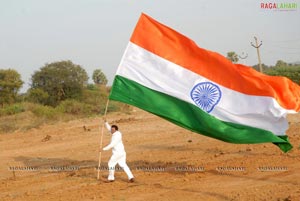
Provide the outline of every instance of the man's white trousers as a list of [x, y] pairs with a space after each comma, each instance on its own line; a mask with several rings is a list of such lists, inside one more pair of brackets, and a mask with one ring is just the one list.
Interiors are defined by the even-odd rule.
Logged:
[[115, 167], [117, 163], [123, 170], [124, 170], [128, 177], [128, 179], [134, 178], [133, 177], [132, 173], [126, 163], [126, 154], [125, 152], [123, 153], [113, 153], [108, 163], [109, 171], [109, 173], [108, 180], [112, 180], [116, 179], [114, 177]]

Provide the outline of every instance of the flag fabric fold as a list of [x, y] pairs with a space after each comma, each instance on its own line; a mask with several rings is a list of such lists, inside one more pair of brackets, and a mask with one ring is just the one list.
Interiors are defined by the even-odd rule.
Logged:
[[287, 113], [297, 113], [300, 109], [300, 87], [288, 79], [283, 77], [266, 76], [246, 66], [232, 63], [224, 57], [217, 53], [200, 48], [190, 39], [177, 32], [146, 15], [142, 14], [131, 37], [117, 71], [109, 98], [135, 106], [159, 116], [189, 130], [230, 143], [242, 143], [246, 144], [271, 142], [277, 145], [282, 151], [287, 152], [292, 147], [285, 133], [288, 128], [286, 117]]

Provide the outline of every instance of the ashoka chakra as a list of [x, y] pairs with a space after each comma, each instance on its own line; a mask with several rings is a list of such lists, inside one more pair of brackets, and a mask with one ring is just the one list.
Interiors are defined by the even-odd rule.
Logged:
[[221, 98], [222, 93], [221, 92], [220, 88], [216, 85], [210, 82], [201, 82], [194, 86], [191, 92], [190, 91], [190, 96], [197, 106], [208, 113], [212, 111], [214, 109], [215, 105], [217, 105]]

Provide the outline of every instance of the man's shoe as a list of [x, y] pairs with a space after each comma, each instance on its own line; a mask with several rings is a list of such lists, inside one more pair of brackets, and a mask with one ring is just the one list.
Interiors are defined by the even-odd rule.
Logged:
[[114, 182], [114, 180], [107, 180], [103, 183], [109, 183]]
[[130, 178], [132, 179], [128, 179], [130, 180], [127, 182], [132, 183], [135, 181], [134, 178]]

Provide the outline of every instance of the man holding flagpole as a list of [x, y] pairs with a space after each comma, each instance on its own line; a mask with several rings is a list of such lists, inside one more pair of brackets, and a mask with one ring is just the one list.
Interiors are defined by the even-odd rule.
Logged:
[[108, 181], [108, 182], [112, 182], [115, 180], [114, 176], [115, 168], [116, 164], [120, 164], [118, 165], [124, 170], [128, 177], [128, 181], [131, 183], [134, 182], [134, 178], [132, 173], [126, 163], [126, 154], [122, 140], [122, 134], [119, 130], [118, 132], [118, 127], [119, 126], [115, 125], [110, 126], [108, 122], [104, 118], [106, 128], [111, 132], [112, 136], [110, 143], [102, 149], [105, 151], [112, 149], [112, 155], [108, 163], [109, 170]]

